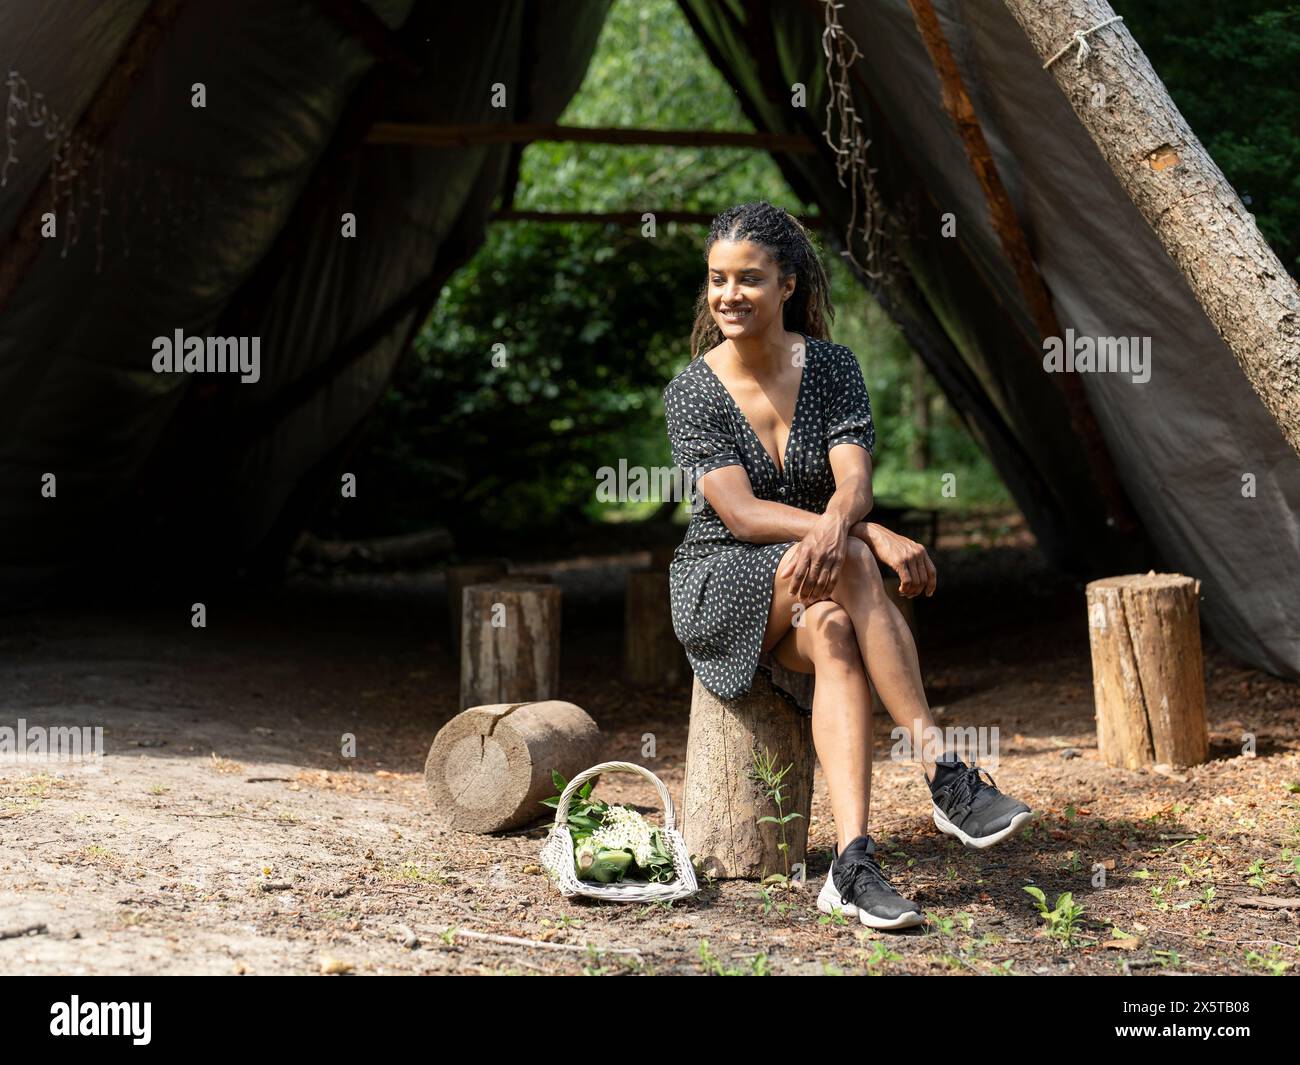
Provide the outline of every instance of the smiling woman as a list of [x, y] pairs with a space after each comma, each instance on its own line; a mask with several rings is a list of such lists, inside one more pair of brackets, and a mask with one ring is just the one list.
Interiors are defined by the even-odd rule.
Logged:
[[761, 201], [732, 208], [713, 220], [706, 246], [708, 270], [692, 335], [692, 361], [664, 390], [665, 417], [674, 460], [695, 483], [698, 494], [688, 531], [669, 568], [673, 626], [701, 683], [723, 699], [749, 692], [756, 672], [772, 663], [817, 677], [811, 711], [814, 743], [827, 780], [838, 836], [836, 858], [818, 902], [826, 913], [837, 908], [876, 928], [905, 928], [921, 922], [920, 909], [896, 893], [881, 873], [867, 828], [872, 756], [870, 679], [896, 723], [908, 730], [930, 781], [935, 824], [969, 845], [983, 847], [1003, 840], [1033, 815], [1026, 806], [1002, 794], [950, 752], [930, 752], [918, 739], [934, 730], [909, 627], [884, 590], [878, 561], [898, 571], [902, 595], [934, 594], [937, 573], [924, 547], [865, 520], [872, 507], [871, 456], [876, 441], [870, 401], [858, 360], [847, 347], [830, 342], [828, 324], [833, 319], [824, 270], [808, 232], [786, 211]]

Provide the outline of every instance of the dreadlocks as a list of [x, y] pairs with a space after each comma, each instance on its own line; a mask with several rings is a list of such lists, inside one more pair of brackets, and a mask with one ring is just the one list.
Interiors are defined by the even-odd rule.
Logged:
[[[812, 237], [804, 226], [788, 212], [765, 201], [739, 204], [718, 214], [712, 222], [704, 250], [706, 263], [710, 250], [717, 241], [749, 241], [764, 247], [776, 262], [782, 282], [792, 274], [797, 278], [794, 293], [783, 307], [783, 325], [787, 330], [801, 332], [812, 338], [829, 339], [829, 327], [834, 317], [827, 275]], [[707, 282], [697, 299], [696, 314], [691, 336], [692, 359], [721, 344], [722, 334], [709, 310]]]

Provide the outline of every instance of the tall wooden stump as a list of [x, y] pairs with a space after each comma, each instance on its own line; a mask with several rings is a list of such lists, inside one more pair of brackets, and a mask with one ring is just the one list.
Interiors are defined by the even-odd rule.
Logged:
[[627, 574], [625, 608], [624, 643], [625, 674], [630, 682], [645, 685], [677, 684], [685, 677], [688, 665], [684, 650], [673, 629], [669, 593], [669, 579], [667, 571], [650, 570], [631, 571]]
[[1203, 763], [1209, 755], [1198, 603], [1200, 582], [1187, 576], [1151, 573], [1101, 579], [1086, 586], [1099, 749], [1105, 763], [1130, 769], [1155, 764], [1186, 766]]
[[595, 722], [577, 705], [559, 700], [527, 703], [478, 706], [458, 714], [439, 731], [430, 749], [425, 766], [426, 789], [439, 824], [475, 834], [502, 831], [530, 823], [549, 813], [542, 801], [555, 793], [551, 773], [557, 769], [567, 780], [600, 761], [600, 736]]
[[461, 645], [461, 625], [464, 605], [463, 592], [467, 586], [506, 578], [507, 567], [504, 561], [491, 561], [461, 564], [447, 567], [445, 573], [448, 600], [449, 628], [452, 648], [458, 651]]
[[815, 761], [810, 722], [773, 689], [764, 671], [757, 673], [751, 693], [734, 700], [718, 699], [695, 678], [692, 697], [683, 801], [683, 832], [688, 851], [697, 856], [702, 870], [719, 879], [758, 878], [785, 871], [785, 861], [778, 846], [782, 836], [779, 825], [757, 823], [760, 817], [777, 816], [776, 808], [750, 776], [754, 749], [771, 751], [778, 769], [793, 765], [784, 780], [782, 813], [797, 812], [801, 815], [784, 826], [790, 866], [805, 860]]
[[523, 581], [508, 580], [468, 586], [464, 591], [461, 656], [460, 693], [462, 708], [481, 705], [554, 699], [558, 690], [560, 651], [561, 589], [553, 585]]

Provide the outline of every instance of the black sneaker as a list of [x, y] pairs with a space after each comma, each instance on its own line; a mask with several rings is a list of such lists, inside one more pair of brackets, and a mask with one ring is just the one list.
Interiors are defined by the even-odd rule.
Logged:
[[[1000, 842], [1034, 817], [1032, 810], [1025, 804], [1000, 792], [986, 771], [969, 766], [956, 758], [936, 763], [934, 779], [930, 782], [934, 822], [941, 832], [954, 836], [970, 847], [985, 848]], [[981, 778], [981, 773], [988, 777], [988, 782]]]
[[832, 865], [817, 901], [818, 909], [827, 914], [838, 908], [845, 916], [857, 916], [862, 924], [878, 929], [896, 929], [910, 927], [922, 923], [923, 915], [918, 907], [898, 894], [885, 877], [875, 857], [876, 847], [870, 837], [864, 835], [854, 839], [841, 855], [836, 845]]

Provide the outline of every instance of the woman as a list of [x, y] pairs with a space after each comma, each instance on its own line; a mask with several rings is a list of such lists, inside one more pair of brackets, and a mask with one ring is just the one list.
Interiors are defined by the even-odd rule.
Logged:
[[[874, 431], [866, 386], [853, 352], [827, 339], [832, 310], [825, 271], [807, 231], [783, 209], [761, 202], [738, 205], [715, 218], [706, 243], [708, 278], [700, 297], [692, 339], [692, 362], [664, 388], [665, 415], [674, 461], [692, 481], [697, 497], [688, 531], [670, 566], [673, 626], [701, 683], [724, 699], [747, 693], [766, 658], [794, 671], [817, 674], [811, 719], [814, 744], [826, 778], [837, 834], [833, 863], [817, 903], [825, 913], [837, 908], [875, 928], [905, 928], [922, 922], [920, 908], [895, 892], [881, 871], [867, 827], [872, 757], [870, 680], [895, 722], [915, 737], [935, 735], [911, 631], [884, 591], [877, 560], [898, 573], [902, 595], [934, 594], [936, 569], [921, 545], [865, 520], [872, 506], [871, 474]], [[916, 743], [932, 794], [934, 823], [969, 846], [985, 847], [1004, 839], [1034, 815], [948, 751], [938, 760], [926, 744]]]

